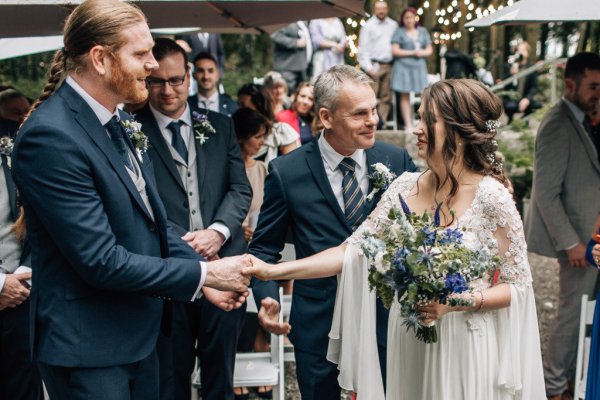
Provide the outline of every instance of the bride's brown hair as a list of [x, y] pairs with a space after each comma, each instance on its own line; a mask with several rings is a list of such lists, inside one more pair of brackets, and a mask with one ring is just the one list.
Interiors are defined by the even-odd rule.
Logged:
[[504, 184], [508, 181], [502, 171], [502, 163], [495, 154], [497, 147], [495, 139], [498, 121], [503, 111], [503, 102], [485, 86], [477, 81], [469, 79], [451, 79], [437, 82], [423, 90], [421, 98], [424, 109], [423, 117], [427, 130], [427, 159], [431, 158], [435, 148], [435, 131], [436, 115], [441, 118], [445, 127], [446, 133], [442, 149], [442, 160], [446, 174], [443, 179], [437, 171], [431, 169], [435, 179], [436, 192], [446, 184], [450, 182], [450, 191], [445, 200], [447, 206], [452, 198], [457, 193], [459, 184], [457, 178], [452, 171], [452, 167], [460, 156], [459, 143], [464, 149], [462, 154], [465, 165], [470, 169], [495, 178]]

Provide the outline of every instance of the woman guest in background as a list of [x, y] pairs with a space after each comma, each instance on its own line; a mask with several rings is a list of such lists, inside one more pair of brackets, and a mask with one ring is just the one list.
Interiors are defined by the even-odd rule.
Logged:
[[321, 73], [328, 70], [332, 67], [336, 65], [344, 64], [344, 52], [346, 45], [346, 33], [342, 22], [337, 18], [333, 17], [331, 18], [317, 19], [310, 21], [309, 28], [313, 44], [314, 51], [312, 61], [312, 68], [313, 80]]
[[[502, 102], [483, 85], [473, 80], [457, 79], [438, 82], [424, 90], [420, 109], [420, 121], [415, 131], [419, 149], [417, 154], [426, 161], [428, 168], [424, 173], [404, 173], [392, 182], [373, 212], [345, 243], [304, 259], [271, 265], [253, 258], [253, 267], [246, 270], [260, 279], [308, 279], [340, 274], [327, 358], [338, 365], [341, 388], [356, 391], [360, 400], [437, 400], [444, 399], [545, 400], [539, 333], [532, 282], [521, 218], [506, 184], [500, 161], [495, 157], [497, 120], [502, 114]], [[497, 258], [497, 263], [480, 278], [465, 283], [472, 290], [459, 294], [468, 305], [456, 306], [434, 302], [418, 305], [419, 317], [423, 324], [436, 323], [439, 336], [437, 343], [423, 343], [407, 327], [398, 301], [392, 302], [389, 318], [387, 355], [387, 382], [385, 396], [377, 354], [375, 324], [375, 294], [369, 290], [369, 267], [385, 268], [382, 259], [368, 259], [361, 246], [365, 241], [364, 234], [386, 232], [391, 208], [401, 209], [405, 207], [404, 213], [412, 211], [419, 215], [439, 209], [441, 226], [460, 229], [461, 238], [468, 247]], [[412, 274], [402, 259], [395, 260], [397, 274]], [[332, 122], [322, 108], [319, 113], [327, 130]], [[409, 261], [423, 265], [432, 260], [423, 253], [422, 261]], [[497, 282], [492, 277], [497, 270], [499, 274]]]
[[271, 125], [271, 131], [265, 138], [263, 145], [254, 158], [264, 161], [267, 166], [270, 161], [280, 155], [286, 154], [299, 147], [298, 133], [288, 124], [277, 121], [273, 109], [273, 102], [271, 97], [264, 87], [254, 84], [245, 84], [238, 90], [238, 100], [239, 106], [249, 108], [256, 111], [266, 118]]
[[299, 84], [293, 97], [292, 109], [280, 111], [276, 116], [277, 120], [289, 124], [298, 134], [300, 138], [301, 144], [305, 144], [309, 142], [313, 139], [313, 133], [311, 127], [312, 122], [314, 118], [314, 113], [313, 109], [314, 105], [313, 90], [313, 85], [306, 82], [304, 82]]
[[431, 38], [427, 30], [419, 25], [416, 19], [417, 13], [416, 8], [408, 7], [402, 12], [398, 28], [392, 37], [392, 54], [394, 58], [391, 86], [394, 91], [400, 93], [400, 107], [405, 129], [410, 132], [413, 127], [413, 111], [409, 99], [410, 92], [419, 93], [427, 86], [427, 66], [425, 58], [432, 54]]
[[291, 103], [291, 99], [287, 96], [288, 88], [286, 81], [279, 72], [273, 71], [269, 71], [264, 77], [263, 86], [271, 96], [273, 103], [273, 110], [275, 115], [281, 111], [290, 107]]
[[[585, 399], [589, 400], [600, 400], [600, 307], [598, 302], [599, 298], [599, 292], [595, 295], [597, 301], [594, 316], [589, 360], [586, 393]], [[587, 260], [593, 268], [600, 268], [600, 215], [599, 213], [595, 226], [592, 238], [588, 244], [586, 252], [586, 256]]]

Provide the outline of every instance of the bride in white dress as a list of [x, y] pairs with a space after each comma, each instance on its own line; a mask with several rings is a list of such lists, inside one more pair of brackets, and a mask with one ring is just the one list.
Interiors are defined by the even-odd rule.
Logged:
[[[359, 399], [426, 400], [472, 400], [545, 399], [538, 326], [530, 271], [521, 220], [505, 182], [500, 163], [494, 156], [497, 120], [502, 112], [502, 102], [480, 83], [470, 80], [449, 80], [436, 83], [423, 91], [419, 125], [415, 132], [421, 157], [427, 161], [428, 170], [423, 173], [405, 173], [391, 184], [376, 209], [344, 244], [305, 259], [272, 266], [254, 258], [251, 272], [260, 279], [303, 279], [340, 274], [328, 354], [328, 358], [339, 365], [341, 387], [356, 391]], [[455, 307], [434, 303], [419, 308], [422, 323], [436, 322], [439, 340], [435, 343], [427, 344], [416, 339], [414, 332], [403, 326], [398, 303], [394, 302], [390, 312], [387, 361], [387, 391], [385, 395], [378, 365], [375, 328], [375, 296], [368, 286], [368, 261], [359, 248], [364, 228], [376, 229], [378, 219], [386, 216], [391, 206], [399, 207], [399, 193], [412, 211], [420, 215], [441, 205], [443, 225], [465, 227], [464, 242], [474, 249], [487, 249], [502, 260], [498, 268], [483, 279], [468, 283], [472, 290], [462, 295], [472, 300], [472, 306]]]

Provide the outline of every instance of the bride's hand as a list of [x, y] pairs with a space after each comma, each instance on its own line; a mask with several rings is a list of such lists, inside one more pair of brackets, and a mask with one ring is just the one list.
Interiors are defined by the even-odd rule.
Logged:
[[268, 264], [263, 261], [252, 255], [248, 255], [251, 261], [252, 267], [246, 268], [244, 269], [243, 274], [247, 275], [251, 275], [261, 280], [265, 281], [269, 280], [273, 280], [274, 271], [275, 265]]
[[421, 317], [421, 321], [426, 325], [438, 320], [444, 315], [451, 311], [452, 311], [452, 307], [438, 302], [432, 302], [428, 304], [417, 307]]

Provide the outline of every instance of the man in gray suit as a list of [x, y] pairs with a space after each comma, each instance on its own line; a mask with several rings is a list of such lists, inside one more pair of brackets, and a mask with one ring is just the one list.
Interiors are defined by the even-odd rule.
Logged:
[[592, 295], [595, 287], [598, 271], [590, 267], [585, 260], [585, 244], [591, 235], [596, 217], [600, 211], [600, 170], [598, 142], [591, 132], [586, 114], [593, 110], [600, 99], [600, 55], [592, 53], [579, 53], [568, 60], [565, 71], [565, 82], [564, 97], [545, 115], [538, 132], [535, 151], [535, 165], [531, 206], [525, 222], [527, 242], [530, 251], [549, 257], [557, 257], [560, 267], [560, 291], [558, 315], [552, 326], [549, 345], [544, 361], [546, 391], [549, 399], [558, 400], [563, 399], [568, 387], [568, 380], [573, 377], [577, 343], [577, 334], [581, 296], [585, 294]]
[[281, 74], [285, 80], [288, 86], [288, 94], [292, 94], [300, 82], [307, 81], [307, 73], [308, 63], [312, 56], [312, 44], [309, 31], [305, 23], [300, 21], [287, 26], [273, 33], [271, 37], [273, 44], [273, 69]]

